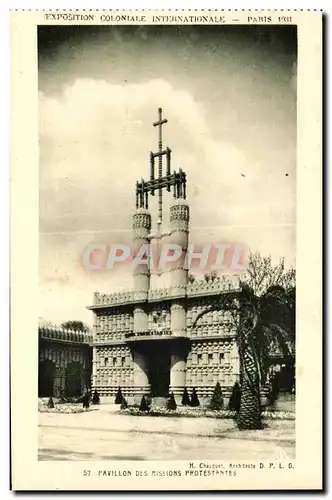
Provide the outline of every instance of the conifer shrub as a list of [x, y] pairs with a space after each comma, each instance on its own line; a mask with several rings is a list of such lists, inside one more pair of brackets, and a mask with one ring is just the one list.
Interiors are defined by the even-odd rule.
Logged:
[[120, 387], [119, 386], [115, 399], [115, 404], [121, 404], [123, 397], [122, 392]]
[[167, 401], [167, 409], [170, 410], [175, 410], [177, 409], [177, 405], [175, 400], [174, 393], [172, 392]]
[[221, 410], [223, 407], [223, 396], [220, 384], [221, 383], [217, 382], [212, 396], [211, 401], [209, 406], [211, 410]]
[[47, 406], [49, 409], [53, 409], [55, 407], [54, 402], [51, 396], [48, 401]]
[[100, 404], [100, 398], [99, 394], [97, 390], [95, 390], [93, 396], [92, 400], [92, 404], [96, 405]]
[[185, 388], [183, 393], [182, 400], [181, 404], [184, 406], [190, 406], [190, 398], [188, 393], [187, 388]]
[[269, 405], [273, 405], [275, 403], [278, 398], [279, 390], [279, 386], [277, 377], [275, 375], [271, 377], [269, 387], [268, 399]]
[[229, 410], [233, 410], [237, 412], [239, 412], [240, 407], [241, 395], [241, 389], [240, 384], [236, 381], [232, 389], [232, 393], [229, 402]]
[[194, 407], [198, 407], [200, 404], [197, 394], [196, 390], [197, 389], [193, 388], [190, 401], [190, 406]]
[[146, 399], [144, 395], [143, 394], [141, 401], [139, 409], [141, 411], [149, 411], [149, 406]]
[[128, 404], [125, 398], [123, 397], [121, 402], [120, 409], [123, 410], [128, 408]]
[[87, 408], [86, 409], [90, 407], [90, 399], [88, 391], [84, 396], [83, 399], [83, 408]]

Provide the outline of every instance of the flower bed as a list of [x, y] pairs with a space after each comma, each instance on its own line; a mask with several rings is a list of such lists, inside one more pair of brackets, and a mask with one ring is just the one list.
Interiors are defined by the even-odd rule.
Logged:
[[262, 418], [268, 420], [295, 420], [295, 413], [290, 411], [283, 411], [277, 410], [275, 411], [264, 411], [262, 414]]
[[40, 405], [39, 403], [38, 407], [38, 411], [44, 413], [54, 413], [71, 414], [82, 413], [88, 411], [92, 411], [96, 409], [97, 408], [92, 408], [84, 409], [82, 405], [83, 404], [59, 404], [54, 406], [56, 407], [52, 408], [48, 408], [47, 405]]
[[[237, 413], [233, 410], [213, 410], [202, 408], [182, 408], [174, 410], [169, 410], [165, 408], [155, 408], [149, 411], [140, 411], [138, 407], [129, 407], [123, 410], [119, 413], [137, 416], [147, 416], [156, 417], [160, 416], [167, 417], [180, 417], [199, 418], [203, 417], [221, 419], [232, 419], [236, 418]], [[264, 411], [262, 414], [262, 418], [268, 420], [295, 420], [295, 413], [283, 411]]]

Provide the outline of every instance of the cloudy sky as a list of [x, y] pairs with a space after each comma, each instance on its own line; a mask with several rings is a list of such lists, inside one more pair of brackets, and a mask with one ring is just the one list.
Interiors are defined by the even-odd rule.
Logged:
[[84, 306], [91, 304], [93, 291], [111, 292], [132, 287], [131, 273], [122, 266], [113, 270], [88, 272], [82, 267], [82, 252], [91, 243], [130, 243], [131, 219], [135, 201], [135, 180], [149, 176], [149, 151], [157, 148], [156, 128], [151, 127], [160, 105], [169, 121], [164, 130], [164, 142], [173, 150], [172, 167], [186, 170], [188, 181], [188, 199], [191, 211], [191, 239], [194, 243], [235, 242], [274, 258], [285, 257], [289, 264], [295, 265], [296, 139], [296, 33], [292, 27], [189, 27], [73, 27], [39, 27], [38, 40], [39, 62], [40, 166], [40, 317], [55, 322], [78, 318], [91, 324], [91, 314]]

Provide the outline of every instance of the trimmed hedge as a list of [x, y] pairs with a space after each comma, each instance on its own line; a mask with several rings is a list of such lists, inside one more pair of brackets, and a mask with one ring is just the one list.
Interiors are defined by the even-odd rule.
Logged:
[[121, 410], [127, 409], [128, 408], [128, 404], [125, 398], [123, 396], [122, 401], [120, 407]]
[[232, 393], [229, 401], [229, 405], [228, 406], [229, 410], [233, 410], [237, 412], [239, 412], [240, 407], [241, 395], [241, 388], [239, 383], [237, 382], [236, 381], [232, 389]]
[[212, 410], [221, 410], [223, 407], [223, 396], [220, 384], [221, 383], [217, 382], [213, 393], [209, 407]]
[[167, 401], [167, 409], [170, 410], [175, 410], [177, 409], [177, 405], [174, 396], [174, 394], [173, 391]]
[[83, 408], [87, 408], [86, 409], [90, 407], [90, 394], [88, 393], [86, 393], [83, 398]]
[[119, 386], [115, 399], [115, 404], [121, 404], [123, 397], [122, 392], [120, 387]]
[[93, 395], [92, 402], [93, 405], [97, 405], [100, 404], [100, 398], [99, 394], [97, 390], [95, 390]]
[[196, 390], [197, 389], [193, 388], [190, 401], [190, 406], [194, 407], [198, 407], [200, 404], [197, 394]]
[[182, 399], [182, 403], [181, 401], [182, 406], [190, 406], [190, 398], [188, 393], [187, 388], [185, 388], [183, 394]]
[[144, 395], [143, 394], [141, 401], [139, 409], [139, 411], [144, 412], [148, 412], [149, 410], [149, 406], [147, 401]]
[[50, 397], [48, 401], [47, 406], [49, 409], [53, 409], [55, 407], [54, 402], [52, 397]]

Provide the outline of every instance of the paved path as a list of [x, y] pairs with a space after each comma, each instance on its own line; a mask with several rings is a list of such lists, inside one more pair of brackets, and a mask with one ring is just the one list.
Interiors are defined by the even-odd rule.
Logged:
[[114, 405], [103, 405], [96, 410], [84, 413], [74, 414], [39, 413], [39, 460], [187, 460], [204, 459], [237, 460], [282, 459], [295, 457], [295, 421], [269, 421], [269, 428], [259, 431], [238, 431], [235, 426], [233, 420], [220, 420], [209, 418], [140, 417], [118, 414], [118, 407]]

